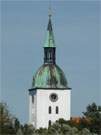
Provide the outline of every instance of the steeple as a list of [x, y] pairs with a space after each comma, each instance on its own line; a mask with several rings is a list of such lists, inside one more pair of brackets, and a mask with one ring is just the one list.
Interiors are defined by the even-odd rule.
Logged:
[[47, 35], [46, 40], [44, 46], [44, 63], [47, 64], [55, 64], [55, 48], [56, 48], [55, 44], [53, 31], [51, 18], [52, 16], [50, 8], [49, 11], [49, 16], [48, 14], [49, 18], [47, 29]]
[[46, 40], [44, 46], [45, 47], [55, 47], [54, 37], [52, 25], [51, 18], [52, 16], [50, 12], [49, 13], [48, 17], [49, 15], [49, 19], [47, 29], [47, 33]]
[[52, 17], [51, 8], [49, 8], [49, 15], [48, 13], [49, 19], [47, 29], [47, 35], [46, 40], [44, 46], [45, 47], [55, 47], [55, 44], [53, 30], [52, 26], [51, 17]]

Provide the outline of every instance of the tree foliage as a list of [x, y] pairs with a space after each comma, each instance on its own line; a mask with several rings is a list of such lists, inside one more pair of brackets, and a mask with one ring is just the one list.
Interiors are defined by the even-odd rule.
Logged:
[[90, 119], [91, 123], [88, 128], [89, 128], [91, 132], [95, 132], [96, 133], [101, 134], [101, 106], [97, 106], [95, 103], [91, 103], [93, 104], [87, 106], [86, 111], [87, 112], [83, 112], [84, 116], [88, 119]]
[[0, 103], [0, 132], [2, 135], [5, 134], [14, 134], [15, 132], [14, 131], [13, 124], [12, 121], [13, 123], [13, 118], [12, 118], [10, 113], [9, 113], [7, 104], [5, 103]]
[[85, 112], [83, 112], [84, 116], [80, 118], [79, 117], [79, 121], [76, 121], [72, 119], [69, 121], [63, 120], [65, 119], [60, 119], [58, 120], [50, 126], [47, 128], [49, 129], [45, 128], [35, 129], [32, 125], [24, 124], [26, 125], [21, 125], [18, 119], [12, 116], [9, 111], [7, 105], [4, 103], [0, 103], [0, 135], [100, 135], [101, 127], [101, 106], [98, 106], [94, 103], [90, 105], [88, 105]]
[[0, 134], [3, 135], [15, 135], [18, 130], [21, 126], [19, 120], [12, 115], [10, 113], [8, 107], [6, 103], [0, 103]]

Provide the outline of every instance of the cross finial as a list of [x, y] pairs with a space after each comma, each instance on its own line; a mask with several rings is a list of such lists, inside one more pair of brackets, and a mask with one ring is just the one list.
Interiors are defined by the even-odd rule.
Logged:
[[51, 18], [52, 14], [51, 2], [51, 0], [49, 4], [49, 9], [48, 14], [49, 18]]

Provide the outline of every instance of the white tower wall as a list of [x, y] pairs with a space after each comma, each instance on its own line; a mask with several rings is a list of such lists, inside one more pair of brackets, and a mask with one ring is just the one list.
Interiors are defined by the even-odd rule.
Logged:
[[[30, 95], [29, 94], [30, 100], [30, 106], [29, 108], [30, 112], [29, 110], [30, 116], [29, 115], [30, 121], [30, 123], [33, 124], [36, 128], [45, 127], [47, 128], [49, 124], [49, 121], [51, 121], [51, 123], [52, 123], [59, 119], [60, 118], [62, 118], [66, 120], [70, 120], [70, 105], [71, 90], [66, 89], [64, 90], [59, 89], [59, 90], [52, 89], [46, 90], [48, 89], [38, 89], [35, 91], [37, 91], [35, 95], [34, 96], [35, 97], [34, 100], [34, 105], [32, 102], [32, 96]], [[53, 93], [57, 94], [58, 98], [59, 99], [55, 102], [52, 102], [50, 99], [50, 95]], [[49, 114], [49, 105], [51, 108], [51, 114]], [[56, 107], [58, 107], [58, 114], [56, 114]]]

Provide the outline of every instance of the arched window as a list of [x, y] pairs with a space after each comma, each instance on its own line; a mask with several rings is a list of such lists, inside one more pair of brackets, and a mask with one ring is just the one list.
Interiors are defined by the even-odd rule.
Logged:
[[34, 103], [34, 95], [32, 95], [32, 103]]
[[60, 107], [56, 106], [56, 114], [60, 113], [59, 112], [59, 108]]
[[51, 106], [49, 106], [49, 110], [48, 111], [50, 115], [52, 112]]
[[49, 124], [47, 125], [51, 126], [51, 120], [49, 120]]

